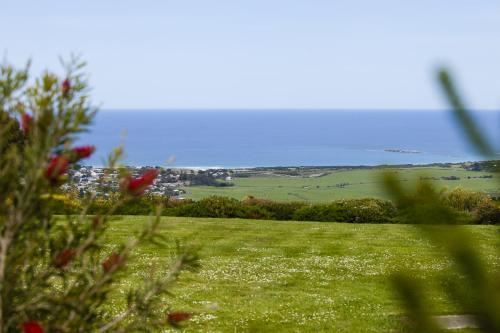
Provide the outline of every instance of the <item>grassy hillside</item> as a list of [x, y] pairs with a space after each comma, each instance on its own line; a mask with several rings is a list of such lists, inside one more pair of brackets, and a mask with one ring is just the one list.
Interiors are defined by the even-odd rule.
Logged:
[[[412, 225], [380, 225], [307, 222], [287, 222], [231, 219], [164, 218], [160, 231], [173, 239], [187, 240], [201, 244], [202, 268], [198, 273], [185, 273], [174, 291], [177, 298], [172, 308], [198, 312], [185, 331], [190, 332], [383, 332], [396, 331], [400, 325], [400, 307], [386, 276], [397, 269], [408, 269], [425, 279], [442, 275], [449, 269], [449, 261], [433, 255], [437, 251]], [[134, 258], [129, 279], [122, 291], [139, 279], [146, 278], [151, 271], [159, 274], [157, 262], [170, 259], [172, 249], [161, 249], [149, 244], [140, 248]], [[500, 269], [500, 258], [495, 253], [499, 228], [492, 226], [467, 226], [474, 234], [479, 248], [488, 255], [490, 263]], [[112, 222], [110, 246], [124, 240], [145, 221], [145, 217], [125, 217]], [[453, 313], [455, 309], [429, 282], [428, 293], [438, 303], [437, 313]]]
[[[263, 177], [235, 178], [233, 187], [220, 188], [203, 186], [184, 188], [188, 193], [186, 197], [195, 199], [199, 199], [211, 195], [222, 195], [241, 199], [249, 195], [261, 198], [282, 201], [292, 201], [303, 200], [313, 202], [319, 202], [345, 198], [373, 197], [386, 199], [386, 195], [380, 183], [381, 170], [371, 169], [364, 170], [342, 170], [334, 171], [325, 176], [313, 178], [307, 177], [271, 176]], [[424, 167], [420, 168], [413, 168], [390, 169], [390, 172], [396, 172], [406, 182], [410, 182], [422, 176], [434, 178], [430, 180], [439, 187], [453, 188], [459, 186], [473, 190], [499, 191], [497, 186], [498, 182], [493, 179], [483, 178], [471, 178], [493, 174], [486, 172], [475, 172], [456, 167], [450, 168]], [[444, 180], [440, 178], [451, 176], [459, 177], [459, 180]]]

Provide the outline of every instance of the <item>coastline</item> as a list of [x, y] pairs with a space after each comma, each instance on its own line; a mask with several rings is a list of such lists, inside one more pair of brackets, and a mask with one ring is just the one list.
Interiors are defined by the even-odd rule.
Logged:
[[[255, 171], [276, 170], [292, 169], [307, 170], [311, 169], [320, 170], [343, 170], [347, 169], [354, 170], [375, 169], [394, 168], [406, 168], [447, 167], [461, 167], [469, 165], [500, 162], [500, 159], [496, 160], [487, 159], [481, 160], [469, 160], [461, 162], [447, 162], [403, 164], [391, 164], [359, 165], [294, 165], [272, 166], [234, 166], [236, 167], [218, 165], [208, 166], [182, 166], [168, 165], [164, 166], [156, 165], [130, 165], [124, 164], [123, 167], [132, 169], [155, 168], [189, 171], [224, 170], [251, 170]], [[82, 167], [100, 168], [104, 168], [104, 166], [88, 165], [81, 164]]]

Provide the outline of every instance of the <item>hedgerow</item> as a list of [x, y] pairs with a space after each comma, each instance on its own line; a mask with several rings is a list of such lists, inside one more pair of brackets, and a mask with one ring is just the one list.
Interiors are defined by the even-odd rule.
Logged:
[[[196, 201], [188, 199], [180, 200], [163, 196], [146, 195], [114, 211], [116, 215], [148, 215], [150, 211], [159, 205], [163, 207], [162, 215], [167, 216], [256, 219], [269, 220], [287, 220], [358, 223], [409, 223], [408, 216], [415, 213], [409, 211], [405, 208], [398, 208], [392, 201], [373, 198], [349, 199], [336, 200], [329, 203], [281, 202], [249, 197], [242, 200], [219, 196], [212, 196]], [[485, 194], [481, 192], [474, 192], [462, 189], [441, 192], [439, 200], [454, 213], [462, 224], [498, 224], [500, 220], [500, 209], [496, 203]], [[105, 198], [100, 198], [94, 201], [89, 210], [90, 214], [98, 214], [109, 209], [115, 205], [119, 197], [111, 195]], [[66, 214], [72, 211], [76, 212], [81, 205], [78, 198], [59, 200], [59, 213]]]

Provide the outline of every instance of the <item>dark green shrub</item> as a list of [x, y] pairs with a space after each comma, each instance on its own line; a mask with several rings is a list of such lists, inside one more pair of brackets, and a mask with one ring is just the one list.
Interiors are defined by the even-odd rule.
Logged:
[[473, 213], [473, 223], [478, 224], [500, 224], [500, 207], [493, 202], [484, 202], [475, 209]]
[[339, 222], [360, 223], [390, 223], [395, 221], [396, 213], [396, 208], [391, 202], [383, 200], [367, 198], [368, 199], [352, 199], [335, 201], [329, 204], [314, 204], [298, 209], [294, 215], [294, 219], [303, 221], [307, 220], [312, 221]]
[[241, 217], [244, 215], [241, 203], [237, 200], [229, 197], [211, 196], [195, 202], [178, 203], [175, 207], [168, 208], [165, 215], [199, 217], [207, 217], [230, 218]]
[[248, 207], [254, 207], [256, 206], [265, 209], [268, 213], [270, 219], [279, 220], [293, 220], [296, 211], [301, 208], [308, 206], [308, 204], [304, 202], [279, 202], [268, 200], [255, 198], [250, 196], [242, 200], [243, 206]]
[[163, 215], [168, 216], [194, 217], [202, 217], [203, 215], [199, 208], [199, 207], [196, 202], [187, 202], [172, 207], [168, 207], [168, 208], [164, 210]]
[[203, 217], [218, 217], [223, 218], [240, 217], [242, 214], [242, 209], [240, 201], [233, 198], [218, 196], [211, 196], [201, 200], [196, 203]]
[[240, 218], [255, 219], [269, 220], [273, 220], [275, 219], [273, 215], [264, 207], [258, 206], [254, 205], [256, 206], [243, 206]]
[[117, 212], [118, 215], [148, 215], [154, 210], [156, 206], [153, 199], [145, 197], [143, 198], [139, 198], [131, 201], [126, 205], [120, 208]]
[[397, 214], [396, 208], [392, 202], [379, 199], [365, 198], [363, 199], [353, 199], [341, 200], [334, 202], [338, 205], [338, 210], [343, 222], [360, 223], [392, 223]]
[[464, 211], [471, 212], [491, 200], [486, 193], [482, 192], [478, 192], [472, 191], [458, 187], [450, 191], [442, 193], [441, 196], [442, 203], [447, 206], [454, 208], [460, 211]]

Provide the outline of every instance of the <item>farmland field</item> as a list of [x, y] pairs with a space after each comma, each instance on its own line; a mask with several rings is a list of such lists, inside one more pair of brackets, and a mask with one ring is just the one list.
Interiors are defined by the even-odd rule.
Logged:
[[[247, 178], [237, 178], [233, 179], [234, 187], [218, 187], [200, 186], [186, 187], [187, 198], [198, 199], [211, 195], [217, 195], [228, 196], [240, 199], [250, 195], [255, 197], [281, 201], [299, 201], [322, 202], [345, 198], [357, 198], [364, 197], [387, 198], [381, 183], [381, 169], [347, 169], [330, 171], [326, 175], [319, 177], [296, 177], [276, 175], [266, 176], [255, 176]], [[450, 189], [461, 186], [467, 189], [478, 191], [499, 192], [498, 182], [491, 178], [480, 178], [478, 177], [493, 175], [489, 172], [468, 171], [458, 167], [445, 168], [439, 167], [415, 167], [411, 168], [388, 168], [388, 172], [396, 172], [402, 181], [410, 183], [421, 177], [425, 177], [439, 188], [446, 187]], [[455, 180], [445, 180], [440, 177], [459, 177]]]
[[[199, 271], [183, 273], [173, 292], [176, 296], [171, 308], [192, 311], [198, 314], [190, 320], [185, 332], [389, 332], [398, 330], [402, 311], [388, 278], [389, 274], [400, 269], [409, 270], [426, 281], [428, 295], [437, 306], [433, 311], [440, 314], [454, 313], [456, 308], [437, 291], [430, 278], [446, 275], [451, 265], [446, 258], [436, 255], [439, 251], [412, 225], [384, 225], [226, 219], [163, 218], [160, 231], [163, 235], [186, 242], [193, 242], [200, 245], [201, 267]], [[170, 260], [174, 248], [159, 248], [153, 245], [144, 245], [136, 251], [131, 263], [126, 282], [119, 291], [125, 291], [128, 286], [148, 276], [149, 272], [160, 273], [158, 262]], [[476, 242], [492, 267], [500, 268], [500, 258], [497, 254], [499, 228], [495, 226], [462, 226], [472, 231]], [[108, 242], [110, 247], [126, 240], [147, 218], [142, 216], [126, 216], [111, 222]]]

